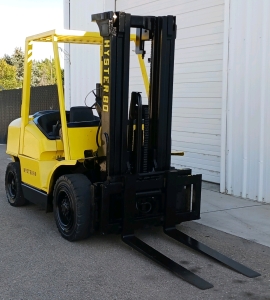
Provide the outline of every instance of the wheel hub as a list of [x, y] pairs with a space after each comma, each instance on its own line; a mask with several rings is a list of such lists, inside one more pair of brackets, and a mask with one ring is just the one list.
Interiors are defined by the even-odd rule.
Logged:
[[13, 200], [16, 196], [16, 187], [14, 175], [13, 173], [10, 173], [8, 178], [9, 188], [9, 192], [12, 199], [13, 197]]
[[63, 199], [63, 201], [61, 205], [61, 209], [64, 216], [67, 217], [70, 211], [70, 206], [67, 199], [65, 199], [67, 198]]
[[58, 216], [59, 224], [62, 229], [62, 230], [67, 232], [72, 228], [74, 219], [74, 212], [73, 212], [71, 199], [69, 197], [68, 193], [64, 190], [63, 190], [58, 194], [57, 207], [57, 212]]

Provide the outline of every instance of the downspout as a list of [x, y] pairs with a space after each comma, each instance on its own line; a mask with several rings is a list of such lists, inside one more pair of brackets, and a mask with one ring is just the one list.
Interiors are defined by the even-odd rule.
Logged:
[[266, 2], [266, 6], [263, 13], [263, 20], [262, 25], [263, 23], [262, 42], [262, 59], [261, 88], [260, 111], [260, 141], [259, 164], [259, 178], [258, 197], [258, 201], [262, 202], [265, 201], [264, 188], [264, 179], [265, 173], [264, 175], [265, 161], [265, 130], [266, 126], [265, 119], [265, 108], [267, 99], [266, 96], [266, 92], [267, 88], [266, 84], [267, 72], [267, 64], [264, 63], [267, 61], [267, 44], [266, 46], [267, 40], [267, 31], [269, 27], [269, 22], [267, 13], [269, 10], [269, 2]]
[[227, 145], [227, 112], [228, 90], [228, 74], [229, 68], [228, 70], [229, 60], [229, 47], [230, 25], [230, 0], [225, 0], [224, 13], [224, 26], [223, 49], [223, 59], [222, 90], [222, 105], [221, 128], [221, 152], [220, 175], [220, 193], [227, 193], [226, 180], [226, 167]]

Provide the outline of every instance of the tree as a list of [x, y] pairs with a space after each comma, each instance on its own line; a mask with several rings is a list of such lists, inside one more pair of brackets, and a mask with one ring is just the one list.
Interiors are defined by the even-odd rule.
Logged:
[[56, 82], [56, 76], [55, 71], [54, 62], [48, 59], [44, 59], [41, 63], [40, 65], [42, 76], [41, 81], [41, 85], [48, 85], [55, 84]]
[[39, 62], [34, 60], [32, 64], [32, 69], [31, 82], [31, 86], [38, 86], [40, 85], [41, 75], [40, 69], [39, 66]]
[[17, 75], [16, 73], [16, 78], [18, 82], [20, 87], [22, 87], [23, 78], [24, 70], [24, 53], [21, 48], [16, 47], [13, 54], [12, 54], [11, 58], [12, 64], [16, 67]]
[[[57, 83], [56, 76], [56, 71], [54, 61], [54, 59], [49, 59], [45, 59], [40, 61], [33, 60], [32, 65], [31, 86], [39, 86], [52, 85]], [[14, 77], [10, 85], [11, 86], [15, 87], [13, 88], [22, 87], [23, 82], [24, 68], [24, 53], [21, 48], [16, 47], [12, 56], [5, 54], [2, 59], [8, 66], [16, 68], [15, 69], [16, 74], [15, 78], [17, 83], [14, 86]], [[61, 68], [62, 82], [64, 82], [64, 70]]]
[[6, 54], [5, 53], [4, 57], [3, 57], [7, 64], [11, 65], [12, 67], [14, 65], [12, 59], [12, 57]]
[[5, 89], [14, 89], [18, 87], [18, 83], [16, 79], [16, 67], [14, 66], [12, 66], [6, 63], [5, 59], [0, 59], [0, 86], [4, 88]]
[[[31, 84], [33, 86], [39, 86], [52, 85], [57, 83], [56, 74], [55, 64], [54, 63], [54, 59], [52, 60], [45, 58], [47, 59], [45, 59], [41, 61], [33, 61], [32, 69]], [[61, 70], [62, 84], [64, 81], [64, 71], [62, 68]]]

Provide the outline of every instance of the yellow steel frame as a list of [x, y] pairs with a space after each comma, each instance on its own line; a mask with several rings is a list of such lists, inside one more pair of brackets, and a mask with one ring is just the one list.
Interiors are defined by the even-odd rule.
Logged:
[[[21, 112], [21, 119], [15, 120], [10, 124], [8, 134], [7, 152], [13, 159], [19, 157], [21, 165], [21, 174], [22, 182], [49, 194], [53, 186], [53, 178], [55, 170], [60, 167], [74, 166], [79, 161], [84, 160], [84, 152], [91, 144], [94, 152], [96, 145], [95, 140], [97, 131], [97, 127], [85, 128], [68, 128], [67, 124], [65, 106], [64, 95], [62, 83], [58, 44], [59, 43], [91, 44], [100, 46], [100, 56], [103, 52], [102, 50], [103, 39], [98, 32], [92, 32], [68, 30], [54, 30], [28, 37], [25, 42], [25, 52], [24, 73], [23, 90]], [[49, 140], [38, 130], [33, 121], [32, 116], [29, 116], [30, 104], [30, 93], [32, 61], [33, 42], [51, 42], [53, 47], [57, 83], [60, 113], [62, 129], [62, 140]], [[140, 54], [138, 57], [139, 63], [147, 95], [149, 91], [149, 81], [144, 62]], [[102, 74], [103, 63], [100, 58], [100, 74]], [[130, 40], [135, 42], [137, 36], [131, 35]]]
[[[60, 60], [59, 58], [58, 43], [90, 44], [99, 45], [100, 47], [100, 53], [102, 53], [102, 44], [103, 40], [98, 32], [92, 32], [68, 30], [57, 31], [57, 29], [32, 36], [26, 38], [25, 47], [25, 55], [23, 92], [21, 112], [21, 128], [20, 133], [19, 154], [23, 154], [24, 142], [25, 128], [29, 121], [30, 93], [31, 72], [32, 66], [32, 52], [33, 42], [51, 42], [53, 45], [56, 73], [57, 84], [58, 88], [59, 104], [62, 125], [63, 147], [64, 145], [65, 160], [70, 160], [70, 146], [68, 137], [66, 117], [65, 116], [65, 105], [63, 89], [61, 75]], [[138, 58], [145, 87], [147, 96], [149, 92], [149, 82], [145, 64], [140, 54]], [[135, 34], [131, 34], [130, 40], [135, 42], [136, 38]], [[100, 74], [102, 74], [102, 62], [100, 65]]]

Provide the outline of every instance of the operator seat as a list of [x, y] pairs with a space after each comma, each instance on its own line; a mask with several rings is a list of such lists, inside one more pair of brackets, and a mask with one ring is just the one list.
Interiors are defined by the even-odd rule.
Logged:
[[98, 126], [100, 122], [100, 121], [99, 117], [95, 116], [93, 112], [92, 108], [85, 106], [76, 106], [70, 108], [70, 118], [68, 124], [67, 124], [69, 128], [80, 127], [91, 127]]
[[90, 107], [82, 106], [78, 106], [74, 107], [71, 107], [70, 110], [70, 122], [77, 122], [88, 121], [92, 121], [95, 119], [93, 113], [92, 109]]

